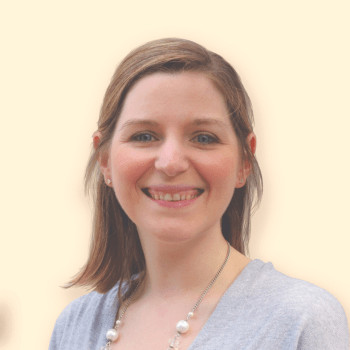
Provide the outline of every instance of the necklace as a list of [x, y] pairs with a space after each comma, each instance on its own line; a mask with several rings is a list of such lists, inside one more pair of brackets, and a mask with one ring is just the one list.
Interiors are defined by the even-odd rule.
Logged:
[[[222, 264], [216, 273], [207, 286], [203, 291], [197, 301], [194, 305], [191, 310], [187, 315], [185, 319], [177, 322], [176, 327], [176, 333], [173, 338], [170, 339], [169, 344], [167, 350], [178, 350], [180, 342], [181, 335], [185, 333], [189, 330], [189, 321], [194, 315], [194, 313], [197, 309], [208, 292], [212, 287], [223, 270], [230, 256], [231, 250], [230, 244], [227, 242], [228, 247], [226, 256]], [[115, 323], [114, 328], [109, 329], [106, 334], [107, 342], [100, 350], [110, 350], [111, 343], [118, 339], [120, 325], [121, 327], [122, 320], [129, 306], [133, 300], [135, 296], [135, 291], [139, 288], [137, 286], [133, 294], [127, 299], [123, 308], [118, 318]]]

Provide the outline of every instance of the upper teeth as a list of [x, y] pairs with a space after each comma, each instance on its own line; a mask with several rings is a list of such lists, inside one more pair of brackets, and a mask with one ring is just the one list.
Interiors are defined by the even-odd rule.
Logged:
[[199, 194], [197, 190], [193, 190], [191, 191], [190, 191], [175, 193], [174, 194], [151, 191], [148, 192], [151, 196], [153, 199], [158, 200], [172, 201], [189, 200], [194, 198], [198, 196]]

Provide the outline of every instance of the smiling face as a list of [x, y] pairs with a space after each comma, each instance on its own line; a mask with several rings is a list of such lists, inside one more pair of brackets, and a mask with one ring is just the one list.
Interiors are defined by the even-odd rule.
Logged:
[[182, 72], [177, 74], [154, 73], [139, 80], [127, 94], [110, 146], [108, 154], [100, 164], [105, 178], [110, 178], [118, 201], [131, 220], [136, 224], [141, 238], [151, 236], [164, 241], [181, 241], [193, 239], [202, 235], [220, 233], [220, 220], [232, 197], [235, 188], [243, 186], [247, 174], [242, 167], [239, 144], [228, 116], [228, 112], [222, 95], [205, 75], [197, 72]]

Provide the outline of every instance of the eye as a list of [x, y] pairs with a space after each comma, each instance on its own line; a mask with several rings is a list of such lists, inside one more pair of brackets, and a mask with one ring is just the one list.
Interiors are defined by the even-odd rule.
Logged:
[[218, 138], [212, 135], [208, 134], [198, 134], [192, 139], [195, 142], [206, 145], [207, 144], [217, 143], [219, 142]]
[[155, 141], [156, 139], [152, 134], [147, 132], [142, 132], [144, 133], [139, 133], [135, 135], [132, 136], [131, 140], [136, 142], [140, 142], [144, 143], [151, 142]]

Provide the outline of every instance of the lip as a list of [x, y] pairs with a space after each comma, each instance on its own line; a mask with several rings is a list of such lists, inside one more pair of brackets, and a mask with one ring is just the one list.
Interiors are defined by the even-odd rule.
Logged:
[[195, 202], [199, 197], [199, 196], [189, 200], [174, 201], [156, 200], [152, 198], [148, 197], [151, 200], [159, 205], [163, 207], [172, 208], [180, 208], [188, 206]]
[[[142, 192], [151, 200], [159, 205], [163, 207], [172, 208], [180, 208], [191, 205], [193, 203], [199, 198], [204, 191], [204, 189], [195, 186], [183, 185], [153, 185], [155, 186], [150, 186], [142, 188]], [[198, 191], [198, 196], [190, 199], [185, 200], [171, 201], [159, 199], [152, 198], [149, 191], [154, 192], [159, 192], [168, 193], [172, 195], [180, 192], [191, 191]]]
[[195, 186], [183, 185], [155, 185], [153, 186], [148, 186], [142, 189], [143, 190], [150, 190], [162, 192], [166, 192], [172, 194], [183, 191], [197, 190], [202, 191], [204, 190]]

